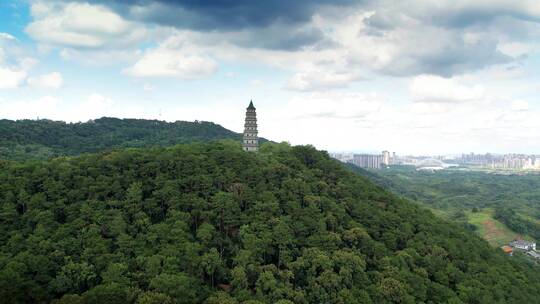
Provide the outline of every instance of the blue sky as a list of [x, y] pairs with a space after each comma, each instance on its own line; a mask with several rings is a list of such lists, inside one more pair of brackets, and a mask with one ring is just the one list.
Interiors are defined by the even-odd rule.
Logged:
[[537, 1], [479, 0], [474, 1], [426, 0], [392, 1], [348, 0], [274, 1], [256, 2], [247, 0], [227, 1], [127, 1], [9, 0], [0, 2], [0, 119], [44, 118], [69, 121], [84, 121], [103, 116], [176, 120], [209, 120], [238, 132], [242, 132], [244, 109], [252, 98], [258, 110], [261, 136], [294, 144], [312, 144], [319, 148], [334, 151], [395, 151], [399, 154], [442, 154], [467, 152], [540, 153], [540, 74], [540, 5]]

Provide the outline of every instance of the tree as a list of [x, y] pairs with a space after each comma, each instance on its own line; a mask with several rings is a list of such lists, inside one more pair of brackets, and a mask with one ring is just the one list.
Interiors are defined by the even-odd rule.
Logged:
[[139, 296], [136, 303], [139, 304], [174, 304], [174, 300], [172, 298], [165, 294], [156, 292], [145, 292]]
[[202, 271], [203, 269], [205, 275], [210, 278], [211, 286], [214, 287], [215, 285], [215, 276], [216, 274], [219, 270], [221, 266], [221, 260], [219, 254], [215, 248], [211, 248], [209, 252], [205, 253], [202, 257], [200, 263]]
[[150, 280], [150, 288], [155, 291], [166, 295], [173, 299], [177, 303], [193, 303], [198, 301], [197, 295], [200, 291], [197, 283], [190, 277], [183, 273], [179, 273], [175, 274], [161, 274]]
[[59, 293], [81, 293], [93, 287], [97, 280], [97, 276], [93, 266], [85, 262], [81, 263], [75, 263], [70, 261], [65, 265], [63, 266], [59, 274], [51, 283], [52, 287]]
[[233, 298], [226, 293], [221, 291], [215, 293], [206, 299], [204, 303], [207, 304], [237, 304], [238, 302]]
[[120, 285], [116, 283], [110, 283], [108, 284], [102, 284], [95, 287], [86, 292], [82, 295], [83, 303], [88, 304], [105, 304], [128, 303], [133, 302], [135, 298], [135, 293], [130, 289]]

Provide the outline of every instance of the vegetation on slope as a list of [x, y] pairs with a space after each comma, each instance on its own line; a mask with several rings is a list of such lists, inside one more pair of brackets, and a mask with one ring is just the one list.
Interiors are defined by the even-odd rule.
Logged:
[[[416, 170], [410, 166], [393, 166], [388, 169], [380, 170], [376, 172], [367, 171], [360, 168], [350, 168], [357, 173], [370, 179], [381, 186], [407, 198], [418, 202], [431, 209], [439, 211], [444, 216], [462, 224], [473, 230], [477, 228], [479, 233], [493, 244], [499, 246], [518, 235], [531, 237], [540, 241], [540, 175], [536, 174], [510, 175], [501, 175], [483, 172], [455, 170], [446, 170], [433, 172]], [[478, 219], [480, 215], [484, 218], [480, 223]], [[514, 233], [509, 232], [507, 228], [511, 229]], [[501, 228], [501, 223], [507, 226]]]
[[465, 212], [466, 216], [465, 220], [476, 228], [475, 230], [478, 234], [492, 245], [496, 247], [509, 244], [513, 240], [524, 237], [525, 235], [515, 232], [508, 228], [505, 224], [494, 218], [494, 210], [490, 208], [483, 208], [485, 209]]
[[40, 162], [14, 163], [0, 161], [0, 299], [9, 303], [213, 303], [530, 303], [538, 301], [540, 294], [540, 274], [518, 260], [508, 258], [479, 238], [457, 225], [441, 220], [425, 209], [393, 195], [364, 178], [349, 172], [326, 154], [309, 147], [291, 147], [285, 144], [265, 144], [259, 153], [244, 153], [236, 142], [180, 145], [170, 148], [135, 149]]
[[132, 119], [102, 118], [83, 123], [66, 123], [61, 121], [41, 120], [21, 120], [17, 121], [5, 120], [0, 120], [0, 159], [20, 160], [37, 159], [47, 159], [51, 157], [77, 155], [84, 153], [105, 151], [118, 148], [160, 146], [169, 146], [180, 143], [186, 143], [196, 141], [205, 141], [221, 139], [240, 139], [241, 135], [210, 122], [193, 122], [179, 121], [172, 123], [154, 120]]

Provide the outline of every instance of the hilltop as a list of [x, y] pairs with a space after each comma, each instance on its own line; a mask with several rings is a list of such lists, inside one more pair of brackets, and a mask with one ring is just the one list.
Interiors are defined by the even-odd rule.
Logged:
[[0, 298], [11, 303], [225, 303], [533, 303], [540, 297], [540, 274], [518, 258], [511, 259], [459, 225], [440, 219], [424, 208], [394, 195], [346, 169], [326, 154], [308, 146], [292, 147], [286, 144], [264, 144], [259, 153], [242, 152], [239, 142], [229, 142], [185, 144], [167, 148], [133, 149], [26, 163], [0, 162]]
[[76, 123], [67, 123], [62, 121], [40, 120], [0, 120], [0, 159], [18, 160], [39, 159], [46, 159], [59, 156], [71, 156], [86, 153], [98, 152], [121, 148], [136, 147], [166, 146], [197, 141], [208, 141], [224, 139], [231, 139], [240, 140], [242, 135], [229, 130], [217, 124], [200, 121], [190, 122], [184, 121], [168, 122], [155, 120], [133, 119], [121, 119], [104, 117], [99, 119]]

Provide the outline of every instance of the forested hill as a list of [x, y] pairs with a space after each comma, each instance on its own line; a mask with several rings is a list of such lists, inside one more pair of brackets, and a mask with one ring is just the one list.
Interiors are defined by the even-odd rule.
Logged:
[[168, 146], [180, 143], [186, 143], [196, 141], [206, 141], [220, 139], [235, 139], [240, 140], [241, 135], [211, 122], [195, 122], [179, 121], [172, 123], [154, 120], [105, 118], [102, 118], [83, 123], [66, 123], [61, 121], [41, 120], [21, 120], [17, 121], [5, 120], [0, 120], [0, 159], [20, 160], [35, 159], [47, 159], [51, 157], [66, 155], [77, 155], [89, 152], [100, 152], [117, 148], [159, 146]]
[[45, 162], [0, 162], [0, 300], [6, 303], [202, 303], [212, 304], [250, 303], [538, 303], [540, 298], [540, 273], [518, 259], [510, 259], [471, 233], [456, 225], [443, 221], [421, 207], [386, 192], [366, 179], [347, 170], [325, 153], [303, 146], [291, 147], [285, 144], [264, 144], [259, 153], [244, 153], [236, 141], [207, 144], [186, 144], [167, 148], [133, 149], [69, 158], [58, 158]]

